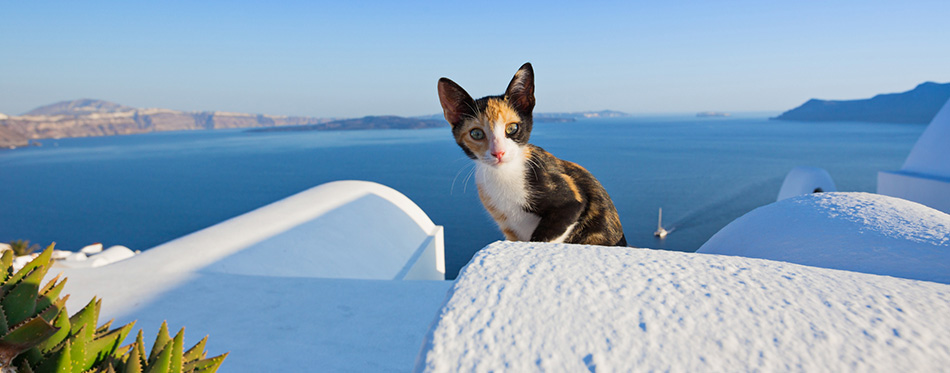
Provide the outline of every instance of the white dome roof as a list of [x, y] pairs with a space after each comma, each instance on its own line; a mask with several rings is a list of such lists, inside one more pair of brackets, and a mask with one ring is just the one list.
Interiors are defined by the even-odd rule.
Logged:
[[701, 253], [733, 255], [782, 261], [806, 265], [945, 283], [950, 283], [950, 215], [917, 203], [897, 198], [867, 193], [817, 193], [786, 199], [758, 208], [735, 220], [711, 237], [697, 252]]

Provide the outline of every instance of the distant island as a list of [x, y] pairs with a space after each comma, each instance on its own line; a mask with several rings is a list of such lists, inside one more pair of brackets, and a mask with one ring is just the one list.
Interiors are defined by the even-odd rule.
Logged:
[[[543, 113], [533, 113], [533, 122], [574, 122], [580, 119], [605, 118], [610, 118], [629, 117], [630, 114], [622, 112], [610, 110], [603, 110], [599, 111], [565, 112]], [[423, 119], [444, 120], [443, 113], [416, 117], [415, 118]]]
[[795, 121], [850, 121], [896, 123], [923, 124], [929, 123], [940, 109], [950, 98], [950, 83], [941, 84], [932, 82], [924, 82], [908, 92], [885, 94], [881, 94], [868, 99], [850, 100], [826, 100], [812, 99], [800, 106], [769, 119]]
[[732, 114], [726, 112], [704, 111], [705, 112], [700, 112], [695, 115], [698, 117], [704, 118], [717, 117], [730, 117], [731, 115]]
[[329, 122], [333, 119], [307, 117], [279, 116], [212, 111], [198, 112], [186, 112], [166, 109], [150, 108], [143, 109], [130, 107], [102, 100], [81, 99], [72, 101], [65, 101], [37, 108], [20, 116], [11, 116], [3, 115], [0, 119], [0, 148], [14, 148], [28, 145], [31, 141], [53, 138], [101, 136], [146, 133], [150, 132], [255, 127], [269, 127], [295, 125], [311, 125]]
[[[291, 116], [281, 116], [213, 111], [193, 111], [189, 112], [155, 108], [135, 108], [107, 101], [92, 99], [69, 100], [40, 107], [18, 116], [0, 115], [0, 149], [21, 147], [31, 145], [42, 145], [38, 140], [77, 137], [120, 135], [168, 131], [224, 129], [233, 128], [253, 128], [257, 131], [365, 130], [376, 129], [416, 129], [448, 126], [441, 114], [408, 118], [393, 116], [370, 116], [352, 119], [343, 119]], [[604, 110], [566, 113], [535, 113], [535, 122], [571, 122], [584, 118], [602, 118], [625, 117], [630, 115], [617, 111]]]
[[382, 129], [421, 129], [428, 128], [447, 127], [448, 123], [443, 120], [408, 118], [396, 116], [368, 116], [360, 118], [337, 120], [316, 124], [259, 128], [247, 130], [249, 132], [282, 132], [303, 131], [326, 130], [359, 130]]

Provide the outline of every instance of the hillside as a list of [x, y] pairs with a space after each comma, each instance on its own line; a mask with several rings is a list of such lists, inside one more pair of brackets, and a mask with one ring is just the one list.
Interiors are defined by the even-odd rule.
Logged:
[[787, 111], [772, 119], [795, 121], [848, 121], [925, 124], [929, 123], [937, 112], [950, 98], [950, 83], [939, 84], [932, 82], [924, 82], [908, 92], [885, 94], [881, 94], [868, 99], [850, 100], [826, 100], [812, 99], [797, 108]]
[[291, 131], [334, 130], [357, 130], [380, 129], [415, 129], [445, 127], [449, 125], [443, 120], [436, 120], [416, 118], [408, 118], [396, 116], [366, 116], [366, 117], [351, 119], [335, 120], [324, 123], [304, 125], [263, 128], [252, 129], [248, 132], [268, 132]]
[[0, 117], [0, 148], [26, 146], [30, 140], [53, 138], [100, 136], [146, 133], [150, 132], [234, 128], [287, 126], [292, 125], [311, 125], [329, 122], [326, 118], [279, 116], [211, 111], [197, 112], [187, 112], [165, 109], [150, 108], [144, 109], [130, 107], [106, 101], [89, 99], [82, 99], [71, 101], [65, 101], [37, 108], [20, 116]]

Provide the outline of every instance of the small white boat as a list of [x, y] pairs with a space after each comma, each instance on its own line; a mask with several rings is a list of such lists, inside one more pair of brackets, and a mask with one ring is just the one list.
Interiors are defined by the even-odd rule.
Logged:
[[654, 233], [655, 236], [661, 239], [665, 238], [669, 232], [665, 229], [662, 226], [662, 208], [659, 209], [658, 223], [658, 227], [656, 231]]

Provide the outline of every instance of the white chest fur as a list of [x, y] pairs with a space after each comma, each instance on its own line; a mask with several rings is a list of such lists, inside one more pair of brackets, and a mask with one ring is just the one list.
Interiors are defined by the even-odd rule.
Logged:
[[502, 230], [510, 231], [521, 241], [529, 241], [540, 220], [540, 216], [527, 212], [524, 208], [528, 205], [530, 196], [525, 178], [526, 163], [515, 161], [496, 166], [488, 165], [476, 161], [476, 180], [483, 202], [496, 220]]

